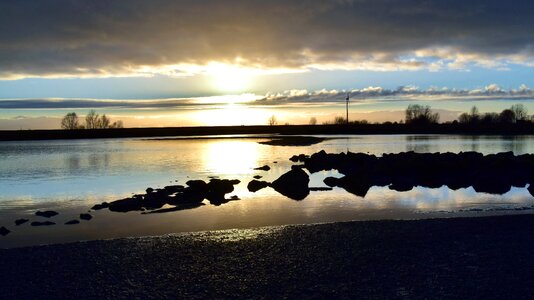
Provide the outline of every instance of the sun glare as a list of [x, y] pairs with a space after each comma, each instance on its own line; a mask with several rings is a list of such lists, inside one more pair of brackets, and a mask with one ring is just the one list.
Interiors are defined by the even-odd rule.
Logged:
[[240, 92], [244, 91], [249, 87], [252, 80], [252, 74], [246, 70], [235, 66], [217, 63], [213, 63], [208, 66], [208, 70], [207, 72], [211, 79], [215, 88], [220, 91], [233, 92]]

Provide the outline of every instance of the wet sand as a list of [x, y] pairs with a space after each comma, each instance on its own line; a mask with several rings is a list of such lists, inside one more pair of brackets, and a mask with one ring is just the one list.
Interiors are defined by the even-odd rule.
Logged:
[[534, 215], [517, 215], [513, 216], [405, 221], [372, 221], [274, 227], [242, 230], [229, 230], [139, 238], [133, 238], [0, 250], [0, 286], [3, 298], [200, 298], [416, 298], [528, 298], [534, 295]]

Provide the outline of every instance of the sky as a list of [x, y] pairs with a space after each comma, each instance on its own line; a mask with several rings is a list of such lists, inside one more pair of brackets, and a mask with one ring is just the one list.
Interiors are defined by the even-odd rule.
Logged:
[[452, 120], [475, 104], [481, 112], [498, 111], [520, 102], [534, 113], [534, 25], [534, 2], [526, 0], [497, 1], [493, 0], [396, 0], [296, 0], [288, 1], [226, 0], [152, 1], [130, 0], [100, 1], [63, 0], [0, 1], [0, 129], [58, 128], [61, 117], [72, 110], [82, 116], [91, 109], [123, 121], [126, 127], [156, 126], [228, 125], [266, 124], [269, 117], [274, 114], [280, 123], [303, 124], [313, 117], [322, 123], [344, 114], [344, 102], [347, 92], [351, 98], [350, 119], [367, 119], [372, 122], [399, 121], [406, 106], [411, 103], [427, 104], [440, 113], [442, 121]]

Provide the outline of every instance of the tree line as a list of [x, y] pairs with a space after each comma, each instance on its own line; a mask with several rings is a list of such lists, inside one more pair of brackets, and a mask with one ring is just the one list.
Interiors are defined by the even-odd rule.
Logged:
[[[522, 104], [513, 104], [510, 108], [506, 109], [499, 113], [494, 112], [480, 113], [477, 107], [473, 106], [470, 111], [459, 115], [458, 119], [451, 122], [445, 122], [445, 124], [460, 124], [474, 126], [478, 125], [483, 126], [501, 124], [526, 124], [534, 123], [534, 115], [530, 116], [526, 107]], [[438, 124], [440, 120], [440, 116], [438, 112], [433, 112], [429, 105], [410, 104], [405, 111], [405, 118], [399, 122], [404, 123], [409, 125], [420, 126], [432, 124]], [[333, 121], [326, 121], [322, 125], [344, 125], [348, 124], [355, 125], [364, 125], [371, 124], [366, 120], [356, 120], [348, 122], [344, 117], [336, 116]], [[277, 124], [276, 116], [272, 115], [268, 120], [268, 124], [272, 126]], [[309, 125], [317, 125], [317, 119], [313, 117], [309, 120]], [[382, 124], [400, 124], [397, 122], [388, 122]]]
[[93, 109], [85, 116], [85, 124], [81, 124], [78, 116], [75, 112], [67, 113], [61, 121], [61, 128], [66, 130], [87, 129], [104, 129], [119, 128], [123, 128], [123, 121], [119, 120], [112, 123], [110, 118], [108, 118], [105, 114], [101, 115], [97, 114]]

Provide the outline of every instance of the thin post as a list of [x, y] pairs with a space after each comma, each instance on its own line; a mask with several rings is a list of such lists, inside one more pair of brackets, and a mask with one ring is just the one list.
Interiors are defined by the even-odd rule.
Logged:
[[349, 124], [348, 111], [348, 107], [349, 103], [350, 93], [347, 93], [346, 102], [346, 122], [347, 126]]

